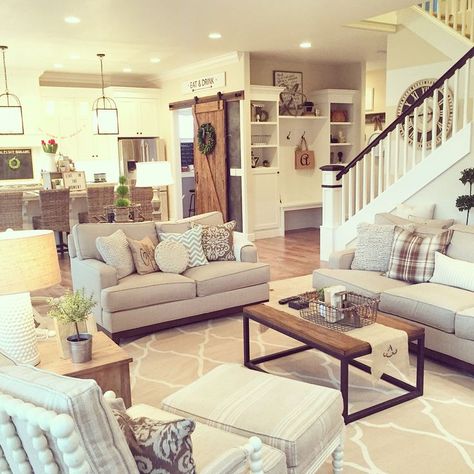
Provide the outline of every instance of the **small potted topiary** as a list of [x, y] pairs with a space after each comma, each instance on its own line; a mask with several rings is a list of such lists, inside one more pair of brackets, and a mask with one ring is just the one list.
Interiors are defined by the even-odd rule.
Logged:
[[458, 196], [456, 202], [456, 206], [460, 212], [467, 211], [466, 220], [466, 225], [470, 224], [469, 223], [469, 217], [470, 211], [474, 206], [474, 195], [472, 194], [474, 181], [474, 168], [467, 168], [461, 171], [461, 178], [459, 178], [463, 185], [469, 184], [469, 195], [464, 195]]
[[58, 298], [54, 298], [49, 301], [50, 309], [48, 315], [53, 318], [64, 324], [73, 323], [75, 327], [75, 333], [67, 338], [70, 350], [72, 363], [82, 363], [91, 360], [92, 356], [92, 335], [88, 333], [80, 333], [78, 323], [85, 322], [88, 318], [92, 309], [96, 304], [92, 296], [86, 296], [83, 289], [72, 292], [68, 290], [63, 297]]
[[126, 179], [125, 176], [120, 176], [119, 180], [119, 184], [115, 191], [117, 198], [115, 201], [115, 210], [114, 208], [115, 220], [117, 222], [127, 222], [130, 220], [129, 215], [129, 208], [130, 204], [129, 195], [129, 188], [126, 183]]

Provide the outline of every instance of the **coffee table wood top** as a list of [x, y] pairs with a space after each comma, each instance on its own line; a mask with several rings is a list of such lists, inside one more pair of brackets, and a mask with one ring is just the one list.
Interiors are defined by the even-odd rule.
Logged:
[[[358, 357], [372, 353], [370, 344], [345, 333], [329, 329], [310, 322], [290, 313], [276, 309], [266, 304], [258, 304], [244, 307], [243, 311], [245, 316], [268, 327], [291, 337], [313, 347], [319, 348], [325, 352], [339, 358]], [[377, 316], [377, 323], [396, 329], [405, 331], [408, 335], [408, 339], [412, 340], [424, 333], [424, 328], [407, 321], [402, 321], [391, 317], [379, 312]]]
[[119, 364], [128, 364], [133, 361], [131, 356], [102, 332], [98, 332], [93, 335], [92, 356], [92, 360], [84, 363], [75, 364], [69, 359], [62, 359], [59, 357], [56, 340], [52, 339], [38, 344], [38, 348], [40, 353], [40, 363], [37, 367], [51, 371], [61, 375], [76, 376], [81, 376]]

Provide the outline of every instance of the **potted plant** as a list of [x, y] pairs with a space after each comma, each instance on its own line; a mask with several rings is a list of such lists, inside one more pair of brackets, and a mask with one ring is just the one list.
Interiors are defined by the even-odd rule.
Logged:
[[92, 335], [88, 333], [80, 333], [78, 323], [86, 321], [92, 309], [96, 304], [92, 296], [86, 296], [83, 289], [72, 292], [68, 290], [65, 295], [59, 298], [49, 300], [50, 310], [47, 315], [56, 319], [61, 323], [74, 323], [76, 333], [67, 338], [70, 350], [71, 358], [73, 363], [80, 363], [89, 361], [92, 357]]
[[469, 195], [463, 195], [459, 196], [456, 200], [456, 206], [460, 212], [467, 211], [466, 222], [466, 226], [469, 222], [469, 217], [470, 209], [474, 207], [474, 197], [472, 194], [472, 189], [474, 182], [474, 168], [467, 168], [461, 171], [461, 178], [459, 178], [463, 185], [469, 182]]
[[116, 222], [129, 222], [129, 208], [130, 204], [129, 195], [129, 188], [126, 183], [126, 179], [125, 176], [119, 176], [119, 184], [115, 190], [117, 197], [115, 201], [115, 210], [114, 210]]

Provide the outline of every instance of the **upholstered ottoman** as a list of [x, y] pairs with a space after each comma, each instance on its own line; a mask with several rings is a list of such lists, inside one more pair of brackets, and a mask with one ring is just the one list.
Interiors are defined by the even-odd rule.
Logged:
[[344, 425], [342, 415], [342, 398], [339, 391], [252, 370], [236, 364], [225, 364], [216, 368], [191, 384], [164, 399], [162, 403], [163, 409], [230, 432], [247, 437], [254, 434], [260, 437], [263, 443], [285, 452], [288, 473], [301, 474], [314, 473], [332, 452], [333, 458], [333, 472], [337, 473], [342, 472], [342, 445]]

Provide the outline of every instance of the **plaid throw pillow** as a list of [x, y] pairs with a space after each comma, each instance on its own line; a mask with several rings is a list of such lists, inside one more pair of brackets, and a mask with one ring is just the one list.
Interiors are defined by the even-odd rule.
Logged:
[[436, 235], [424, 236], [407, 231], [397, 226], [395, 230], [388, 270], [386, 274], [387, 277], [414, 283], [428, 282], [433, 275], [436, 250], [437, 251], [444, 254], [453, 234], [452, 229]]

